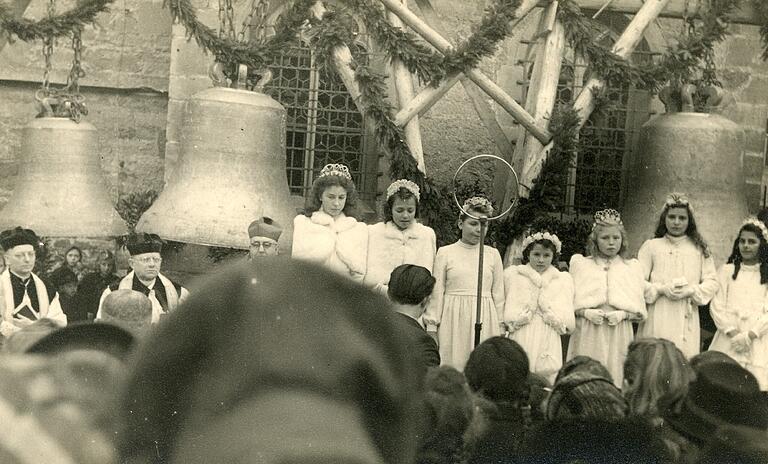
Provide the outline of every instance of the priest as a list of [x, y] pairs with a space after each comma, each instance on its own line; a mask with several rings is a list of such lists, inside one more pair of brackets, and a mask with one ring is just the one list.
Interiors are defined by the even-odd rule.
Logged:
[[188, 296], [188, 290], [160, 273], [162, 261], [161, 253], [163, 242], [157, 234], [137, 233], [129, 236], [126, 242], [126, 247], [130, 255], [129, 264], [132, 270], [122, 279], [106, 288], [102, 294], [96, 319], [102, 319], [102, 306], [107, 295], [118, 289], [130, 289], [138, 291], [147, 296], [152, 304], [152, 323], [158, 323], [161, 317], [176, 309], [181, 302]]
[[42, 319], [49, 319], [61, 326], [66, 326], [67, 318], [61, 307], [58, 294], [53, 288], [32, 272], [35, 265], [38, 248], [42, 243], [33, 230], [17, 227], [0, 233], [0, 245], [4, 252], [6, 267], [0, 276], [0, 311], [2, 322], [0, 322], [0, 333], [6, 337], [37, 320]]
[[250, 244], [249, 249], [249, 259], [264, 256], [273, 256], [279, 254], [279, 247], [278, 242], [283, 230], [281, 225], [277, 221], [265, 216], [254, 220], [248, 227], [248, 232]]

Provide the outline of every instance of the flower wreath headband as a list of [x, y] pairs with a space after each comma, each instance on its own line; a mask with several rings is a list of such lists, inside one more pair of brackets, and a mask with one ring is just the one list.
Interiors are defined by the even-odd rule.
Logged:
[[763, 239], [768, 243], [768, 229], [764, 223], [755, 217], [749, 217], [745, 219], [740, 228], [740, 229], [747, 225], [752, 225], [758, 228], [761, 232]]
[[693, 213], [693, 208], [689, 201], [688, 197], [685, 193], [673, 192], [668, 194], [665, 201], [665, 207], [669, 208], [674, 207], [687, 207], [690, 212]]
[[322, 169], [318, 177], [319, 178], [330, 176], [339, 176], [351, 181], [352, 177], [349, 171], [348, 167], [342, 164], [326, 164]]
[[463, 204], [462, 208], [465, 212], [470, 209], [477, 208], [481, 208], [486, 209], [489, 216], [492, 216], [494, 209], [490, 201], [486, 198], [479, 196], [475, 196], [466, 200]]
[[394, 194], [398, 192], [401, 187], [409, 191], [413, 194], [415, 198], [417, 203], [420, 201], [420, 190], [417, 184], [409, 180], [405, 179], [400, 179], [391, 183], [388, 187], [386, 193], [386, 199], [389, 200]]
[[562, 246], [561, 242], [557, 236], [548, 232], [539, 232], [526, 236], [523, 240], [522, 245], [522, 249], [525, 250], [530, 244], [540, 240], [547, 240], [554, 244], [558, 254], [561, 252]]

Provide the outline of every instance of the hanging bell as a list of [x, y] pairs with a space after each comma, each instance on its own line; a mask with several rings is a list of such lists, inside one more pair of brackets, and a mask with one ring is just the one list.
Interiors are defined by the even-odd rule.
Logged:
[[[261, 92], [244, 90], [246, 66], [240, 66], [238, 88], [214, 87], [195, 94], [186, 102], [181, 129], [181, 149], [178, 164], [173, 176], [154, 204], [142, 216], [137, 225], [137, 231], [155, 233], [165, 239], [200, 245], [244, 249], [249, 247], [248, 226], [257, 217], [268, 216], [282, 224], [286, 229], [291, 228], [295, 213], [288, 186], [285, 168], [286, 110], [277, 102]], [[290, 231], [286, 230], [281, 237], [281, 248], [285, 249], [285, 241], [291, 238]], [[265, 83], [264, 77], [256, 89]]]
[[34, 119], [23, 129], [19, 173], [16, 186], [7, 203], [0, 213], [0, 229], [21, 226], [32, 229], [41, 236], [56, 237], [106, 237], [127, 234], [127, 226], [115, 209], [108, 193], [99, 162], [98, 137], [97, 128], [85, 121], [77, 123], [65, 117], [43, 117]]
[[[644, 124], [640, 132], [638, 169], [633, 174], [628, 191], [633, 192], [629, 196], [622, 215], [629, 234], [630, 253], [634, 254], [646, 239], [653, 237], [654, 230], [667, 194], [674, 191], [686, 193], [691, 200], [698, 228], [707, 241], [717, 264], [725, 262], [731, 252], [736, 224], [740, 224], [749, 211], [745, 191], [745, 177], [742, 169], [743, 131], [737, 124], [717, 114], [689, 112], [670, 112], [656, 116]], [[718, 102], [723, 99], [718, 95], [714, 95]]]

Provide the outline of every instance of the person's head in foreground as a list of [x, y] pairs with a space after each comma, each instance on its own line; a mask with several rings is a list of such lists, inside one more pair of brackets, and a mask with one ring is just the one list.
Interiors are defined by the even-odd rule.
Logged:
[[415, 365], [407, 353], [408, 345], [397, 330], [386, 299], [321, 267], [281, 257], [267, 257], [223, 269], [210, 277], [146, 339], [124, 393], [121, 414], [125, 421], [118, 445], [122, 462], [211, 463], [215, 462], [410, 463], [415, 455], [420, 414]]
[[138, 336], [144, 335], [149, 329], [151, 325], [152, 315], [152, 304], [148, 297], [142, 293], [131, 289], [118, 289], [108, 294], [103, 301], [100, 321], [114, 324], [123, 327]]
[[436, 281], [428, 269], [421, 266], [408, 264], [404, 264], [395, 268], [390, 275], [389, 285], [387, 291], [389, 297], [392, 302], [398, 305], [414, 307], [419, 306], [423, 309], [426, 305], [428, 298], [431, 294]]
[[562, 377], [556, 381], [547, 404], [547, 417], [551, 420], [561, 418], [576, 418], [612, 420], [624, 418], [627, 414], [628, 408], [627, 403], [619, 389], [614, 385], [612, 381], [602, 376], [585, 371], [576, 371]]
[[752, 373], [738, 365], [726, 362], [712, 362], [697, 366], [695, 380], [691, 383], [679, 413], [669, 413], [664, 417], [674, 430], [696, 445], [701, 446], [712, 436], [719, 427], [734, 425], [750, 427], [768, 434], [768, 398], [765, 393], [760, 391], [758, 382]]
[[667, 410], [677, 411], [688, 390], [688, 386], [694, 375], [693, 371], [682, 352], [671, 341], [655, 338], [641, 338], [631, 343], [628, 348], [627, 357], [624, 364], [624, 386], [622, 390], [627, 401], [632, 414], [648, 417], [660, 416]]
[[671, 462], [663, 442], [649, 423], [639, 418], [614, 419], [596, 418], [572, 418], [556, 418], [543, 424], [530, 433], [522, 450], [518, 455], [510, 457], [508, 463], [543, 464], [666, 464]]

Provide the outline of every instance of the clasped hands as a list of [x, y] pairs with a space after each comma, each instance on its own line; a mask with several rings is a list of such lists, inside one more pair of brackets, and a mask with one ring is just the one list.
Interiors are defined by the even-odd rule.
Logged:
[[731, 348], [737, 353], [745, 353], [749, 351], [751, 347], [752, 340], [748, 333], [741, 332], [737, 330], [733, 330], [735, 331], [730, 332], [731, 344]]
[[614, 326], [629, 318], [629, 313], [625, 311], [621, 310], [606, 311], [599, 309], [587, 309], [583, 311], [582, 316], [594, 324], [601, 325], [605, 322], [610, 326]]
[[695, 291], [693, 286], [687, 284], [683, 285], [675, 285], [674, 283], [670, 283], [662, 286], [659, 290], [659, 292], [668, 298], [672, 300], [680, 300], [688, 298], [692, 296]]

